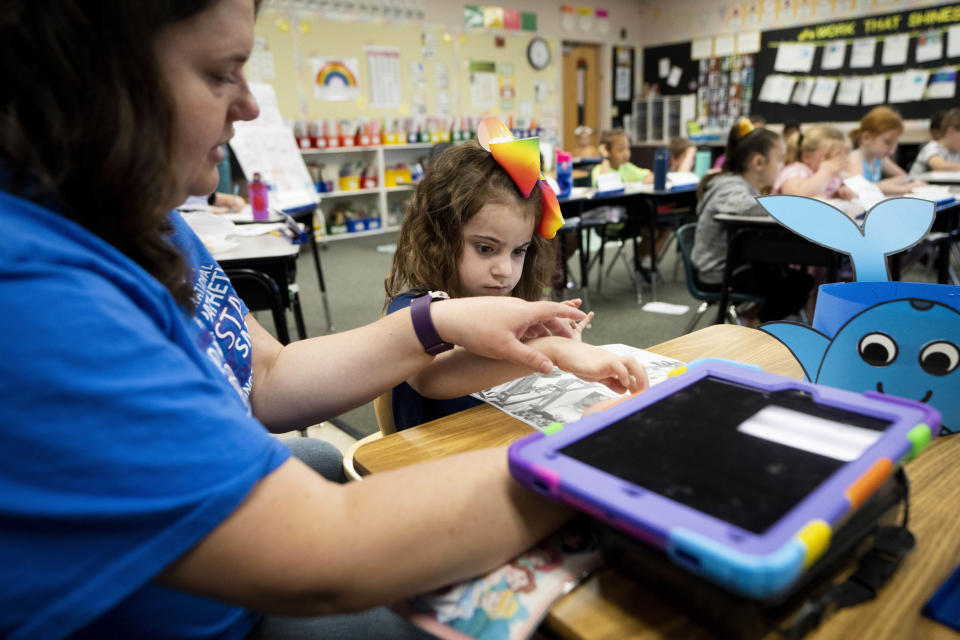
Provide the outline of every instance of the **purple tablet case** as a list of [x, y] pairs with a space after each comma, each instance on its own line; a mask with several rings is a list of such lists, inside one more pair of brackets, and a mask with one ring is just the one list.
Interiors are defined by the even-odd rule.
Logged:
[[[538, 432], [512, 444], [508, 456], [511, 473], [520, 483], [589, 514], [666, 553], [672, 561], [732, 591], [751, 598], [762, 599], [786, 591], [829, 546], [832, 532], [882, 484], [898, 466], [919, 454], [939, 430], [940, 413], [925, 404], [872, 392], [860, 394], [766, 373], [748, 365], [710, 359], [698, 361], [677, 369], [666, 381], [611, 408], [586, 417], [563, 428]], [[830, 462], [838, 467], [763, 531], [753, 532], [587, 464], [560, 451], [706, 378], [768, 393], [783, 392], [803, 394], [828, 411], [836, 409], [891, 423], [858, 456], [845, 462]], [[702, 411], [723, 411], [722, 407], [703, 407]]]

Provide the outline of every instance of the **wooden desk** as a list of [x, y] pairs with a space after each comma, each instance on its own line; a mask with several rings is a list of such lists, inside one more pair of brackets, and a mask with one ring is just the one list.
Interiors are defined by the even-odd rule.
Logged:
[[[921, 607], [960, 561], [960, 517], [956, 516], [960, 497], [960, 436], [951, 436], [935, 442], [921, 457], [905, 466], [911, 482], [910, 527], [917, 537], [917, 546], [876, 600], [843, 611], [829, 618], [820, 629], [808, 636], [811, 640], [890, 639], [909, 638], [943, 640], [959, 637], [954, 632], [919, 615]], [[553, 606], [545, 624], [560, 637], [577, 640], [667, 640], [713, 638], [713, 634], [607, 566]], [[486, 404], [370, 443], [357, 450], [354, 461], [361, 473], [377, 472], [469, 450], [507, 444], [533, 429]], [[803, 371], [782, 344], [760, 331], [734, 325], [714, 325], [647, 349], [683, 361], [709, 356], [735, 358], [763, 366], [768, 371], [800, 379]]]

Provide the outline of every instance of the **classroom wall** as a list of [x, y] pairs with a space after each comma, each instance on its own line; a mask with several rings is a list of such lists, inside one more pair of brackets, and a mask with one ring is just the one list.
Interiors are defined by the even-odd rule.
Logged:
[[[250, 79], [268, 82], [276, 89], [280, 111], [287, 120], [311, 120], [327, 118], [381, 118], [422, 114], [439, 115], [447, 104], [451, 115], [482, 115], [481, 111], [503, 116], [530, 117], [547, 126], [562, 124], [561, 54], [564, 40], [602, 44], [600, 65], [603, 88], [601, 122], [608, 121], [611, 100], [609, 74], [611, 46], [617, 44], [643, 45], [636, 37], [641, 25], [642, 7], [633, 0], [617, 0], [592, 7], [608, 10], [610, 31], [603, 35], [595, 29], [564, 31], [562, 19], [562, 0], [525, 0], [509, 4], [509, 8], [537, 14], [537, 32], [496, 29], [465, 29], [463, 4], [441, 0], [421, 0], [424, 20], [361, 18], [331, 9], [332, 4], [321, 0], [296, 3], [274, 0], [261, 11], [256, 28], [256, 53], [247, 70]], [[394, 106], [380, 108], [372, 106], [365, 49], [367, 45], [390, 46], [399, 50], [402, 78], [402, 100]], [[490, 61], [499, 65], [512, 63], [515, 95], [512, 108], [501, 109], [499, 103], [492, 109], [478, 110], [471, 99], [470, 61]], [[320, 99], [314, 91], [315, 60], [325, 58], [347, 58], [357, 60], [357, 97], [335, 101]], [[527, 63], [526, 48], [534, 34], [547, 38], [552, 50], [552, 63], [545, 69], [537, 72]], [[410, 67], [422, 63], [422, 86], [414, 86], [410, 80], [418, 75]], [[446, 68], [447, 88], [437, 81], [442, 77], [438, 64]], [[503, 47], [495, 46], [496, 37], [503, 38]]]

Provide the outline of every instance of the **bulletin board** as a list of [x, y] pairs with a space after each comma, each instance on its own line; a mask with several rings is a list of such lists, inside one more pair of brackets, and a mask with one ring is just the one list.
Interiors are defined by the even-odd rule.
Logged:
[[[741, 113], [758, 113], [774, 123], [797, 119], [803, 122], [835, 121], [840, 122], [858, 121], [873, 105], [860, 101], [855, 105], [836, 104], [839, 87], [828, 106], [796, 103], [792, 92], [803, 78], [836, 80], [838, 84], [845, 78], [865, 78], [883, 75], [885, 99], [879, 103], [893, 105], [906, 119], [927, 119], [934, 111], [957, 106], [956, 78], [960, 71], [960, 4], [945, 4], [937, 6], [761, 32], [761, 48], [753, 57], [754, 85], [751, 100], [742, 106]], [[643, 49], [643, 75], [645, 83], [656, 85], [661, 94], [670, 95], [697, 92], [701, 95], [710, 87], [698, 86], [698, 61], [691, 59], [692, 42], [668, 44]], [[954, 94], [947, 97], [924, 97], [897, 103], [889, 101], [892, 77], [914, 69], [930, 71], [928, 82], [936, 77], [939, 89], [949, 91], [951, 83]], [[811, 71], [777, 71], [776, 66], [778, 50], [784, 45], [813, 45]], [[787, 104], [761, 100], [763, 83], [774, 74], [791, 78], [794, 82]], [[854, 41], [873, 37], [875, 44], [871, 65], [860, 67], [852, 65]], [[841, 41], [844, 48], [842, 63], [835, 68], [823, 69], [826, 48]], [[884, 64], [885, 49], [898, 39], [906, 44], [904, 57], [895, 64]], [[676, 86], [669, 84], [669, 74], [662, 75], [660, 65], [663, 59], [682, 70], [682, 78]], [[933, 41], [940, 38], [941, 55], [927, 60]], [[702, 105], [698, 103], [699, 117], [707, 118]]]
[[[251, 80], [269, 83], [275, 87], [279, 109], [285, 118], [293, 120], [341, 119], [401, 117], [476, 116], [487, 114], [542, 119], [559, 115], [557, 89], [560, 53], [553, 42], [552, 61], [545, 69], [536, 72], [526, 60], [526, 47], [534, 33], [504, 30], [456, 31], [441, 25], [408, 21], [386, 21], [331, 19], [312, 9], [272, 8], [261, 11], [255, 30], [255, 49], [246, 71]], [[496, 101], [492, 107], [476, 108], [472, 102], [471, 63], [491, 63], [496, 77]], [[395, 87], [371, 84], [370, 48], [381, 47], [391, 59], [384, 58], [389, 70], [397, 71]], [[326, 99], [323, 94], [324, 77], [343, 86], [345, 77], [352, 88], [339, 99]], [[387, 105], [376, 105], [377, 97], [385, 92], [400, 99]]]
[[[761, 50], [755, 57], [757, 85], [751, 106], [753, 112], [763, 114], [769, 121], [780, 122], [793, 119], [803, 121], [858, 121], [874, 104], [845, 105], [836, 103], [839, 87], [829, 106], [797, 104], [794, 94], [786, 105], [761, 100], [761, 89], [765, 80], [773, 74], [785, 75], [799, 81], [803, 77], [836, 79], [839, 83], [845, 78], [864, 78], [883, 75], [885, 80], [886, 99], [879, 103], [892, 105], [907, 119], [926, 119], [936, 110], [954, 107], [957, 103], [955, 96], [895, 102], [890, 100], [892, 77], [908, 70], [929, 69], [931, 79], [936, 71], [943, 70], [938, 77], [942, 90], [951, 81], [956, 92], [956, 74], [960, 64], [960, 3], [926, 8], [763, 32], [761, 36]], [[813, 44], [812, 68], [809, 72], [780, 72], [775, 67], [778, 51], [785, 44]], [[837, 53], [837, 43], [843, 43], [842, 63], [838, 68], [823, 69], [828, 47]], [[859, 48], [857, 64], [869, 56], [868, 47], [854, 44], [857, 39], [874, 39], [872, 62], [867, 66], [854, 66], [854, 46]], [[884, 50], [887, 46], [898, 64], [884, 64]], [[921, 59], [935, 55], [937, 37], [942, 54], [932, 59]], [[900, 60], [898, 44], [905, 45], [905, 56]]]
[[[643, 79], [646, 84], [657, 87], [659, 94], [664, 95], [682, 95], [696, 92], [699, 66], [697, 61], [691, 59], [691, 42], [686, 42], [643, 48]], [[671, 73], [680, 75], [676, 83], [671, 83]], [[680, 69], [679, 73], [673, 69]]]

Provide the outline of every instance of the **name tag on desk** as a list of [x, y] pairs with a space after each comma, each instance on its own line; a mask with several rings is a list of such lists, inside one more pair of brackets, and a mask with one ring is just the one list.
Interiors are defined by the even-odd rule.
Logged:
[[613, 191], [621, 191], [624, 189], [624, 185], [620, 175], [616, 172], [610, 172], [598, 175], [597, 184], [597, 192], [599, 193]]

